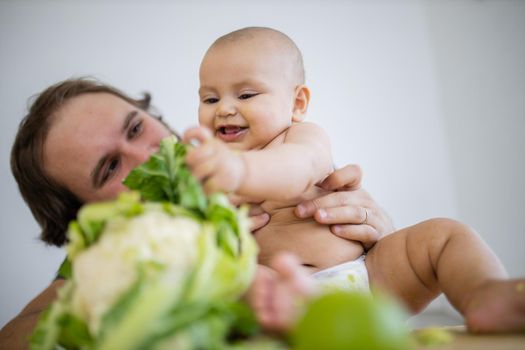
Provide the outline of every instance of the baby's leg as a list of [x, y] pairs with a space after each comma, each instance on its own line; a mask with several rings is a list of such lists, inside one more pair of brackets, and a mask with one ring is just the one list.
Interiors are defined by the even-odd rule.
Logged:
[[477, 332], [494, 332], [525, 331], [525, 279], [519, 280], [497, 281], [492, 281], [484, 285], [475, 292], [467, 308], [465, 316], [467, 326], [470, 331]]
[[502, 265], [489, 248], [471, 228], [456, 221], [445, 219], [432, 219], [398, 231], [380, 240], [369, 252], [366, 259], [366, 263], [372, 288], [382, 289], [398, 297], [413, 312], [419, 312], [433, 299], [443, 291], [453, 306], [464, 315], [468, 304], [475, 290], [490, 281], [505, 278], [506, 274]]
[[314, 282], [295, 256], [286, 253], [282, 253], [275, 256], [270, 263], [270, 267], [259, 265], [253, 282], [246, 295], [246, 299], [254, 311], [256, 316], [262, 327], [267, 330], [279, 332], [285, 331], [291, 327], [295, 321], [301, 309], [300, 303], [315, 292]]

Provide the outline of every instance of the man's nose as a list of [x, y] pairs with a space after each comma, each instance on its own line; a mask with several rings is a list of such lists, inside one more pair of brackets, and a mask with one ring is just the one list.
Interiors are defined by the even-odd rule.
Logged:
[[160, 146], [156, 144], [145, 144], [143, 145], [134, 145], [129, 147], [127, 151], [127, 156], [129, 157], [131, 166], [134, 167], [138, 166], [143, 163], [147, 161], [153, 153], [157, 152]]

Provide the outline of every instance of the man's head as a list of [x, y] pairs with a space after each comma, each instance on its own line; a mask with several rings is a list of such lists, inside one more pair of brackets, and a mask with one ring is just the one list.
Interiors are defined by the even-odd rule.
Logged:
[[309, 90], [304, 84], [304, 71], [301, 53], [293, 41], [286, 35], [276, 30], [268, 28], [251, 27], [238, 30], [223, 36], [216, 40], [206, 53], [200, 67], [200, 95], [199, 118], [200, 123], [214, 131], [215, 135], [227, 142], [234, 148], [244, 150], [261, 148], [293, 123], [302, 120], [307, 109], [309, 100]]
[[[45, 242], [59, 246], [65, 242], [68, 222], [76, 217], [77, 211], [84, 202], [109, 199], [124, 189], [120, 181], [127, 169], [141, 161], [154, 150], [155, 144], [160, 138], [171, 134], [166, 125], [154, 118], [148, 112], [150, 108], [150, 96], [146, 94], [143, 99], [135, 100], [115, 88], [92, 79], [81, 78], [63, 81], [47, 88], [31, 104], [29, 112], [21, 122], [11, 153], [11, 168], [22, 195], [42, 229], [41, 237]], [[119, 170], [124, 163], [123, 173]]]

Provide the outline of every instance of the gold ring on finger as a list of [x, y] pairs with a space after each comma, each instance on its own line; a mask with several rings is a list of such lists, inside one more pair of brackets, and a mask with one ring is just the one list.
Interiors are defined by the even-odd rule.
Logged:
[[368, 220], [368, 212], [366, 208], [362, 208], [365, 210], [365, 216], [364, 220], [360, 223], [362, 225], [367, 224]]

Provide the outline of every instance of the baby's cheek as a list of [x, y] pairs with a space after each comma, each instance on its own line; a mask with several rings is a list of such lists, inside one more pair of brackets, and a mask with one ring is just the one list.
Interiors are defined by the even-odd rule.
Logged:
[[208, 108], [204, 107], [199, 107], [198, 113], [199, 125], [207, 127], [211, 129], [213, 125], [214, 112], [213, 114]]

